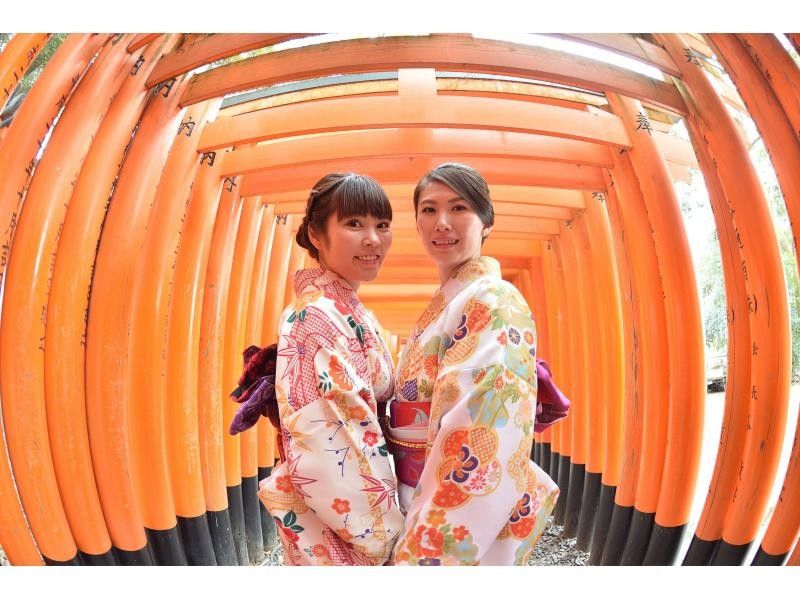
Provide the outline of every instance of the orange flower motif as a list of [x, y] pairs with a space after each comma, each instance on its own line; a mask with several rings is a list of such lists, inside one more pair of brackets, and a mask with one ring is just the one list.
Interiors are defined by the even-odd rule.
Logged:
[[432, 354], [425, 357], [424, 362], [424, 370], [426, 374], [429, 378], [435, 378], [438, 372], [438, 357], [436, 354]]
[[495, 381], [494, 385], [495, 389], [499, 391], [500, 390], [505, 386], [505, 382], [502, 376], [498, 376]]
[[419, 525], [414, 533], [415, 539], [419, 546], [419, 553], [425, 557], [437, 557], [442, 554], [444, 539], [444, 535], [435, 528], [429, 528]]
[[532, 332], [530, 331], [526, 331], [524, 332], [524, 336], [525, 342], [529, 345], [533, 345], [534, 343], [534, 337]]
[[473, 383], [476, 384], [480, 383], [485, 377], [486, 375], [486, 369], [482, 369], [478, 371], [478, 373], [474, 376], [473, 381]]
[[352, 389], [353, 387], [349, 377], [346, 372], [343, 364], [339, 360], [335, 355], [331, 357], [329, 364], [330, 372], [331, 377], [338, 386], [343, 390], [347, 391]]
[[328, 550], [324, 545], [320, 544], [315, 544], [311, 549], [312, 554], [317, 557], [330, 557]]
[[431, 510], [427, 516], [426, 520], [431, 526], [437, 527], [445, 523], [445, 516], [443, 510]]
[[363, 407], [359, 406], [355, 406], [348, 409], [348, 414], [351, 419], [360, 420], [364, 420], [367, 416], [367, 412]]
[[350, 531], [345, 528], [339, 530], [337, 530], [336, 533], [343, 541], [347, 542], [351, 542], [353, 538], [353, 537]]
[[503, 331], [497, 339], [500, 344], [504, 346], [507, 344], [507, 335], [505, 331]]
[[293, 492], [293, 486], [289, 475], [279, 476], [276, 480], [276, 486], [278, 490], [287, 493]]
[[378, 441], [378, 437], [376, 433], [371, 431], [367, 431], [364, 435], [363, 439], [366, 444], [371, 447], [375, 445]]
[[334, 498], [331, 508], [340, 515], [342, 515], [350, 512], [350, 506], [348, 500], [338, 498]]
[[457, 541], [461, 541], [466, 538], [469, 532], [465, 526], [461, 525], [453, 529], [452, 532], [454, 537]]

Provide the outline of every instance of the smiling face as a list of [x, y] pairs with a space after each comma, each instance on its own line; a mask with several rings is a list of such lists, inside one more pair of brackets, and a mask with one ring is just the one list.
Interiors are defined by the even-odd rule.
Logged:
[[488, 234], [490, 227], [486, 227], [470, 203], [450, 187], [438, 181], [431, 181], [420, 191], [417, 210], [417, 228], [426, 251], [437, 265], [442, 284], [448, 279], [456, 269], [466, 262], [481, 255], [481, 244], [483, 236]]
[[375, 279], [392, 243], [391, 220], [368, 215], [359, 216], [355, 215], [340, 218], [335, 211], [328, 218], [324, 236], [315, 233], [313, 229], [309, 229], [309, 235], [312, 243], [319, 250], [319, 260], [322, 265], [348, 281], [356, 291], [362, 282], [367, 282]]

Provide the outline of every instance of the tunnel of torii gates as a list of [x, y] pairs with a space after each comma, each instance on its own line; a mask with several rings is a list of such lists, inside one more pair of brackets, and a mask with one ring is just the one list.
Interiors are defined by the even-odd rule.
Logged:
[[[385, 186], [394, 207], [394, 245], [377, 279], [358, 292], [379, 320], [395, 358], [439, 281], [416, 235], [411, 195], [418, 177], [440, 162], [458, 160], [476, 167], [489, 182], [498, 217], [483, 253], [499, 259], [505, 277], [521, 289], [537, 321], [538, 350], [573, 403], [569, 417], [535, 438], [533, 457], [562, 488], [554, 519], [595, 564], [795, 564], [799, 563], [800, 475], [798, 440], [785, 434], [791, 369], [790, 323], [786, 286], [768, 204], [731, 108], [751, 115], [775, 167], [795, 238], [800, 232], [800, 71], [774, 35], [571, 35], [563, 37], [630, 56], [661, 70], [663, 80], [561, 51], [457, 34], [348, 40], [268, 52], [208, 69], [209, 63], [308, 34], [69, 34], [0, 132], [0, 228], [2, 232], [0, 350], [3, 444], [0, 459], [0, 544], [13, 564], [245, 564], [257, 562], [276, 542], [275, 529], [255, 492], [275, 461], [275, 434], [266, 421], [235, 438], [226, 432], [237, 405], [228, 397], [241, 371], [244, 346], [275, 342], [278, 316], [292, 297], [291, 274], [310, 261], [292, 240], [310, 188], [325, 173], [344, 169], [372, 175]], [[710, 488], [697, 487], [705, 400], [704, 343], [694, 269], [673, 181], [688, 180], [691, 168], [699, 168], [708, 190], [719, 238], [728, 310], [728, 376], [722, 428]], [[0, 55], [3, 107], [49, 35], [18, 33]], [[707, 491], [697, 527], [689, 528], [690, 506]], [[794, 442], [787, 471], [778, 473], [779, 451]], [[682, 118], [691, 142], [666, 133]], [[774, 483], [783, 485], [777, 504], [768, 500]], [[786, 34], [797, 48], [800, 34]], [[678, 555], [685, 536], [689, 552]]]

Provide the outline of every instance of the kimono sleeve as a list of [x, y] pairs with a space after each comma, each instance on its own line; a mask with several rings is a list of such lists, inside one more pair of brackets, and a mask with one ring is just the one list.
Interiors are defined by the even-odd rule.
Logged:
[[[406, 527], [396, 546], [394, 563], [423, 565], [452, 564], [478, 564], [495, 540], [512, 535], [510, 528], [521, 518], [514, 516], [522, 508], [530, 474], [529, 459], [533, 436], [533, 423], [536, 399], [535, 328], [527, 306], [513, 285], [479, 285], [477, 290], [448, 317], [442, 337], [428, 342], [440, 342], [440, 360], [433, 391], [429, 428], [430, 445], [424, 468], [407, 513]], [[519, 535], [527, 530], [516, 529]]]
[[[276, 487], [290, 492], [326, 526], [348, 545], [348, 550], [359, 553], [369, 560], [363, 564], [380, 564], [390, 557], [393, 544], [403, 525], [403, 517], [395, 503], [396, 483], [390, 464], [385, 441], [374, 411], [374, 397], [369, 381], [361, 379], [357, 374], [348, 340], [342, 335], [323, 345], [312, 335], [302, 342], [301, 350], [314, 358], [298, 366], [298, 371], [290, 384], [279, 385], [283, 395], [277, 399], [297, 409], [284, 409], [281, 414], [287, 457], [283, 479], [276, 479]], [[288, 515], [287, 523], [294, 523], [292, 516]]]

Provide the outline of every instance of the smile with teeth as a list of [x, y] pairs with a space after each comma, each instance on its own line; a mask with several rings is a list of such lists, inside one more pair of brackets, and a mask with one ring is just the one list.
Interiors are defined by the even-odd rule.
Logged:
[[356, 256], [355, 259], [364, 262], [370, 263], [375, 262], [379, 259], [379, 255], [367, 255], [363, 256]]
[[431, 242], [435, 245], [440, 246], [445, 246], [454, 245], [459, 242], [458, 241], [457, 239], [437, 239], [439, 240], [434, 240]]

